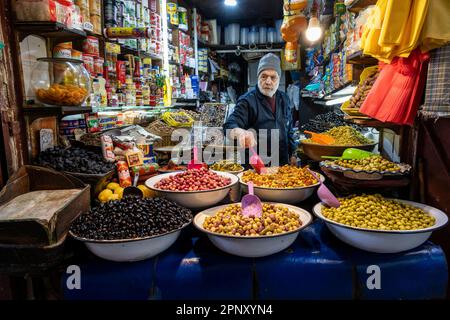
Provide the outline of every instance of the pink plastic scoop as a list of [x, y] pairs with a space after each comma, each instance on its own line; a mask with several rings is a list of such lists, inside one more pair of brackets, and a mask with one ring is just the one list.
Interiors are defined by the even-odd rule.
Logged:
[[203, 164], [198, 162], [198, 157], [197, 152], [198, 154], [198, 149], [196, 145], [194, 145], [193, 150], [193, 160], [191, 160], [188, 164], [188, 170], [195, 169], [201, 169]]
[[340, 203], [336, 197], [333, 194], [322, 182], [319, 175], [317, 177], [316, 173], [309, 169], [307, 170], [320, 182], [320, 186], [318, 190], [317, 189], [317, 194], [321, 201], [323, 202], [330, 207], [332, 207], [336, 208], [340, 207]]
[[260, 200], [257, 196], [254, 195], [254, 187], [253, 182], [248, 182], [247, 184], [249, 193], [243, 197], [241, 201], [242, 211], [242, 215], [249, 217], [251, 216], [260, 217], [262, 216], [262, 208], [263, 210], [262, 204]]
[[250, 147], [250, 152], [251, 150], [252, 154], [249, 160], [250, 164], [255, 170], [258, 174], [260, 174], [264, 172], [265, 167], [264, 163], [257, 153], [253, 147]]

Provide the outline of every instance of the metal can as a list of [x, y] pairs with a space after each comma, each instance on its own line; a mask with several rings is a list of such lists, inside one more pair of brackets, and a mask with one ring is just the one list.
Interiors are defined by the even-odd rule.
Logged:
[[119, 179], [119, 183], [122, 188], [124, 188], [132, 185], [132, 183], [128, 165], [126, 161], [118, 161], [116, 165]]

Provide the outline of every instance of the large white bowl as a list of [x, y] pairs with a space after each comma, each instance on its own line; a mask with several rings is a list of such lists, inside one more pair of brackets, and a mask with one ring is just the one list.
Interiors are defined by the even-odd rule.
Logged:
[[395, 231], [389, 230], [385, 231], [381, 230], [374, 230], [354, 227], [336, 222], [327, 218], [322, 215], [322, 209], [325, 205], [319, 202], [313, 209], [315, 215], [324, 221], [331, 232], [338, 238], [344, 242], [352, 246], [366, 251], [378, 253], [396, 253], [409, 250], [419, 246], [429, 239], [433, 231], [444, 227], [448, 222], [448, 216], [443, 212], [430, 206], [410, 201], [394, 199], [392, 199], [421, 209], [435, 218], [436, 222], [434, 226], [428, 228], [417, 230], [403, 230]]
[[144, 260], [155, 256], [169, 248], [178, 238], [182, 229], [189, 225], [191, 223], [187, 223], [180, 228], [164, 234], [155, 236], [134, 239], [126, 240], [93, 240], [79, 237], [70, 232], [70, 235], [74, 238], [85, 243], [86, 247], [94, 254], [99, 257], [107, 260], [119, 262], [130, 262]]
[[212, 206], [223, 200], [227, 195], [233, 186], [238, 183], [238, 179], [236, 175], [224, 172], [215, 172], [223, 177], [231, 179], [231, 183], [227, 186], [211, 190], [201, 191], [174, 191], [162, 190], [154, 186], [163, 179], [174, 175], [181, 172], [174, 172], [155, 176], [148, 179], [145, 183], [147, 187], [155, 191], [159, 196], [164, 197], [175, 202], [184, 207], [191, 209], [198, 209]]
[[[320, 183], [318, 183], [313, 185], [305, 187], [289, 188], [270, 188], [264, 187], [254, 186], [254, 194], [259, 197], [263, 201], [276, 202], [280, 203], [295, 204], [305, 200], [311, 196], [318, 187], [319, 187]], [[244, 192], [248, 194], [248, 184], [242, 181], [242, 177], [244, 173], [238, 174], [240, 183]], [[314, 172], [321, 177], [322, 182], [326, 180], [320, 173]]]
[[312, 222], [312, 215], [308, 212], [300, 208], [284, 204], [274, 203], [274, 204], [283, 206], [296, 213], [302, 222], [302, 226], [296, 230], [286, 233], [268, 236], [235, 236], [225, 235], [209, 231], [202, 227], [206, 217], [213, 216], [222, 209], [229, 205], [223, 205], [208, 209], [197, 214], [194, 218], [194, 226], [203, 232], [205, 232], [212, 243], [221, 250], [231, 254], [243, 257], [262, 257], [274, 254], [286, 249], [295, 241], [300, 231]]

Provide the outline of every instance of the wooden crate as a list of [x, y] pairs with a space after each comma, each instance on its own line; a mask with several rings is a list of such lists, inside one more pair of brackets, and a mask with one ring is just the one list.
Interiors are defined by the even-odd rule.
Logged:
[[16, 245], [46, 246], [56, 244], [67, 235], [71, 223], [82, 213], [90, 209], [90, 187], [74, 177], [46, 168], [26, 165], [20, 168], [18, 172], [11, 177], [0, 193], [0, 244], [15, 246]]

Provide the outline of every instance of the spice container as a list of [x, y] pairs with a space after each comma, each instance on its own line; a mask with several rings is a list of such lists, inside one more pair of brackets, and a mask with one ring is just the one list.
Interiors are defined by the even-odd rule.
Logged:
[[66, 43], [61, 43], [54, 46], [53, 51], [53, 57], [56, 58], [72, 58], [72, 43], [70, 42], [64, 42]]
[[83, 42], [83, 49], [84, 53], [91, 54], [89, 55], [99, 56], [99, 42], [98, 38], [92, 36], [88, 36]]
[[94, 73], [98, 75], [99, 74], [103, 74], [103, 71], [104, 59], [100, 57], [95, 57], [94, 60]]
[[84, 53], [82, 55], [82, 59], [84, 66], [88, 72], [89, 74], [93, 75], [95, 74], [94, 61], [94, 56]]

